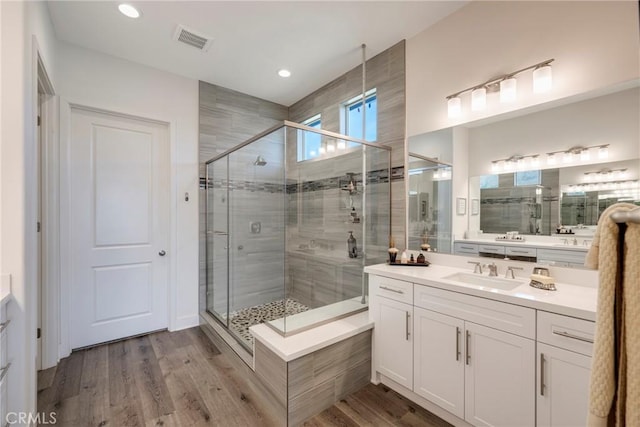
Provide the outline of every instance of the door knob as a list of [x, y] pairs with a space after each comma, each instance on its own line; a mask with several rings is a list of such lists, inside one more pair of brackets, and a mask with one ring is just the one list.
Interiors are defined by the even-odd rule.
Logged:
[[161, 250], [158, 254], [161, 256], [165, 256], [166, 254], [165, 250]]

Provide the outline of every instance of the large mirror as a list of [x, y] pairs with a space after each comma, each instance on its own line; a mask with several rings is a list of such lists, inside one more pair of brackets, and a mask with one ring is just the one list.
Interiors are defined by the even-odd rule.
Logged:
[[[540, 262], [540, 254], [552, 259], [559, 251], [587, 252], [600, 213], [610, 205], [622, 201], [640, 205], [639, 171], [640, 167], [640, 90], [635, 83], [596, 94], [583, 94], [577, 98], [514, 113], [408, 138], [408, 152], [452, 164], [455, 172], [452, 192], [449, 196], [451, 212], [450, 251], [454, 253], [514, 258], [512, 246], [531, 249], [516, 251], [524, 254], [520, 259]], [[416, 224], [409, 204], [409, 235], [413, 237]], [[581, 265], [579, 257], [562, 265]], [[408, 242], [412, 248], [416, 240]], [[465, 182], [466, 194], [461, 187]], [[441, 253], [447, 246], [441, 245]]]

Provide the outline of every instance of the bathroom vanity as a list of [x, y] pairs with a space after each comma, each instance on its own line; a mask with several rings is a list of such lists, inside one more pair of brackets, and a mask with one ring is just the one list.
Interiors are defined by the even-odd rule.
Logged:
[[[474, 273], [473, 269], [433, 264], [428, 268], [399, 268], [386, 265], [375, 265], [364, 268], [369, 275], [370, 308], [369, 316], [374, 323], [372, 369], [372, 382], [384, 384], [455, 425], [496, 426], [528, 426], [585, 425], [586, 421], [591, 357], [593, 344], [596, 304], [596, 286], [589, 283], [574, 284], [557, 282], [558, 292], [546, 291], [529, 287], [530, 266], [513, 280]], [[499, 262], [500, 273], [504, 272], [506, 266], [528, 264]], [[588, 278], [591, 272], [580, 272]]]

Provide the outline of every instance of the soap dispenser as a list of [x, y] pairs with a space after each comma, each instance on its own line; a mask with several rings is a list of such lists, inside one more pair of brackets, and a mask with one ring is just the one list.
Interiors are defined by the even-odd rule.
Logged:
[[352, 233], [353, 233], [353, 231], [349, 231], [349, 236], [347, 240], [347, 243], [349, 258], [357, 258], [357, 249], [356, 240]]

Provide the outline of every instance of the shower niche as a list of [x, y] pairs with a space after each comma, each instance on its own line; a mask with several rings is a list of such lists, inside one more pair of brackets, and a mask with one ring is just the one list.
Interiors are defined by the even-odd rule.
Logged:
[[[206, 311], [249, 351], [253, 348], [249, 327], [263, 322], [284, 337], [368, 308], [363, 270], [365, 265], [385, 262], [390, 231], [390, 150], [385, 147], [287, 121], [206, 162]], [[349, 142], [336, 146], [343, 147], [306, 161], [298, 161], [299, 142], [312, 134], [324, 145], [335, 144], [336, 140]], [[349, 231], [357, 241], [357, 257], [351, 257], [348, 248]]]

